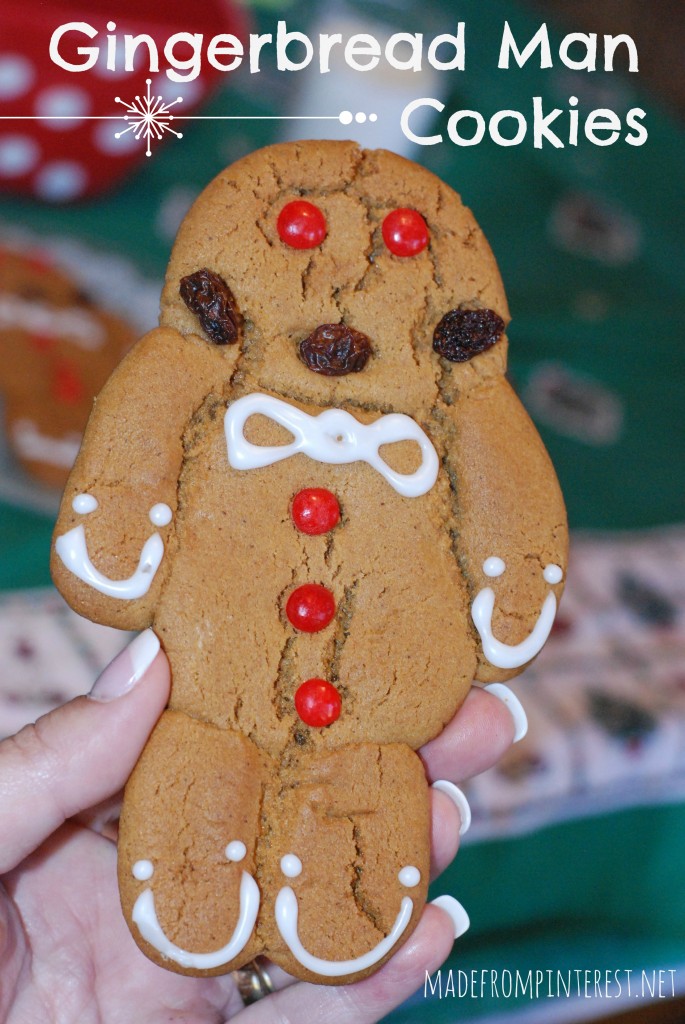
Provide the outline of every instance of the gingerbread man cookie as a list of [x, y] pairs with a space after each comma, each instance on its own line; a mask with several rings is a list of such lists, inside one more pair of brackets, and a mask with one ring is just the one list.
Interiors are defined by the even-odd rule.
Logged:
[[4, 398], [4, 417], [9, 445], [26, 471], [47, 485], [63, 488], [77, 454], [94, 398], [135, 338], [132, 327], [121, 319], [103, 308], [64, 271], [43, 254], [0, 249], [0, 393]]
[[135, 939], [151, 960], [184, 974], [223, 974], [264, 953], [296, 977], [327, 983], [347, 982], [374, 971], [408, 937], [422, 912], [429, 879], [429, 789], [417, 750], [450, 722], [473, 683], [508, 679], [537, 654], [550, 631], [566, 562], [567, 536], [562, 498], [547, 453], [505, 378], [507, 302], [489, 245], [458, 196], [431, 173], [387, 151], [362, 151], [352, 142], [298, 142], [257, 151], [221, 173], [196, 201], [177, 235], [162, 298], [161, 326], [142, 339], [117, 369], [98, 400], [65, 495], [55, 533], [53, 578], [71, 605], [90, 619], [127, 629], [154, 628], [171, 660], [172, 697], [127, 786], [119, 844], [121, 901]]

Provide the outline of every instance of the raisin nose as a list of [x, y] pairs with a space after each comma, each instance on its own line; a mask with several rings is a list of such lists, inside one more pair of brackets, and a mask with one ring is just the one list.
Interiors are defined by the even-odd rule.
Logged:
[[341, 376], [361, 371], [365, 366], [372, 352], [371, 342], [366, 335], [342, 323], [319, 325], [309, 336], [300, 342], [299, 349], [300, 357], [307, 367], [314, 372], [328, 376]]

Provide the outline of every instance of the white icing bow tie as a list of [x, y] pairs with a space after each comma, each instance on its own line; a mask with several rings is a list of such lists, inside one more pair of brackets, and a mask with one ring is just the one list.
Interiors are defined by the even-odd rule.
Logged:
[[[429, 491], [437, 479], [439, 460], [431, 441], [415, 421], [405, 414], [385, 414], [372, 424], [362, 424], [343, 409], [328, 409], [316, 416], [311, 416], [286, 402], [268, 395], [257, 393], [238, 399], [227, 409], [224, 422], [229, 464], [239, 470], [262, 468], [301, 452], [322, 463], [345, 464], [362, 461], [370, 465], [403, 497], [417, 497]], [[247, 441], [244, 435], [245, 422], [254, 414], [260, 414], [280, 424], [293, 434], [294, 440], [290, 444], [275, 446], [259, 446]], [[408, 474], [395, 471], [380, 457], [379, 448], [383, 445], [411, 439], [419, 444], [422, 457], [421, 465], [415, 472]]]

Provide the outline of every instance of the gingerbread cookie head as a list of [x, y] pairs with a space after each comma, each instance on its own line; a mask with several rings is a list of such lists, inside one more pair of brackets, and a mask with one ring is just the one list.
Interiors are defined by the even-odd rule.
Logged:
[[118, 317], [98, 307], [94, 300], [46, 256], [3, 249], [0, 253], [0, 390], [5, 402], [5, 422], [9, 444], [20, 462], [34, 477], [51, 486], [63, 487], [77, 454], [94, 397], [134, 339], [132, 328]]
[[248, 374], [262, 390], [295, 394], [314, 404], [394, 409], [426, 418], [440, 389], [448, 396], [474, 376], [467, 362], [480, 353], [478, 373], [501, 372], [505, 364], [507, 305], [496, 264], [482, 233], [458, 196], [431, 173], [388, 151], [363, 152], [353, 143], [328, 144], [323, 152], [316, 142], [271, 147], [266, 164], [261, 154], [253, 154], [218, 176], [197, 200], [179, 233], [170, 262], [162, 304], [162, 323], [225, 347], [228, 366]]

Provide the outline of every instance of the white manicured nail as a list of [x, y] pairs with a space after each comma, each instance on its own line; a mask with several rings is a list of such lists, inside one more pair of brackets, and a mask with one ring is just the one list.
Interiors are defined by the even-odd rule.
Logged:
[[501, 683], [493, 683], [484, 687], [484, 690], [490, 693], [504, 703], [510, 712], [514, 721], [515, 731], [513, 742], [517, 742], [525, 736], [528, 730], [528, 720], [524, 709], [518, 698], [509, 687]]
[[470, 806], [466, 797], [462, 790], [454, 784], [447, 780], [437, 780], [431, 787], [445, 793], [453, 802], [456, 806], [459, 812], [461, 822], [459, 832], [460, 835], [464, 835], [468, 831], [472, 819]]
[[109, 702], [129, 692], [139, 681], [152, 663], [160, 648], [160, 642], [153, 630], [147, 629], [134, 639], [105, 669], [96, 681], [89, 695], [90, 698], [100, 702]]
[[464, 907], [453, 897], [449, 895], [442, 895], [431, 901], [433, 905], [438, 907], [446, 912], [452, 920], [454, 927], [454, 938], [457, 939], [469, 929], [470, 925], [470, 919]]

